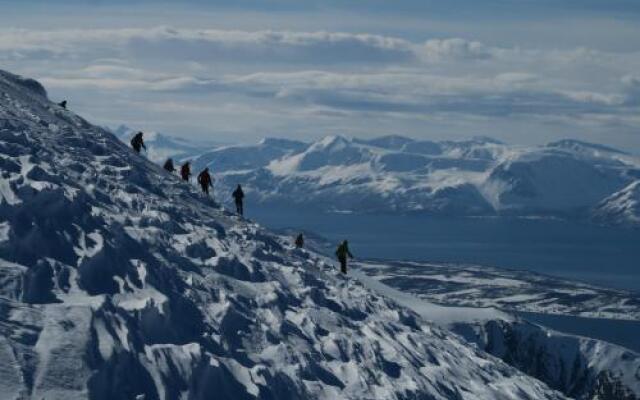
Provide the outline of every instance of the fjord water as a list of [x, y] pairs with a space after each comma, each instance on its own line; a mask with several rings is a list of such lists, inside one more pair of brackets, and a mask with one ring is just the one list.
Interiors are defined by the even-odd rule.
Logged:
[[592, 318], [588, 318], [564, 315], [557, 315], [540, 313], [522, 312], [518, 312], [519, 316], [535, 324], [542, 325], [560, 332], [603, 340], [626, 348], [634, 351], [640, 354], [640, 337], [638, 333], [640, 330], [640, 322], [636, 321]]
[[532, 271], [610, 287], [626, 289], [640, 292], [640, 230], [605, 227], [556, 219], [510, 218], [471, 218], [437, 217], [422, 215], [371, 215], [323, 213], [291, 208], [262, 207], [251, 211], [251, 217], [267, 226], [278, 229], [293, 228], [314, 232], [336, 243], [341, 240], [348, 239], [353, 253], [360, 258], [398, 259], [437, 262], [469, 263]]

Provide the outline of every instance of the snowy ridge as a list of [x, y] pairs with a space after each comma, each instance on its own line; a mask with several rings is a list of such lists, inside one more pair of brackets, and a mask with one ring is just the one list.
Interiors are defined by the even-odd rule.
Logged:
[[0, 219], [0, 393], [7, 399], [131, 399], [143, 394], [147, 399], [338, 399], [560, 399], [562, 395], [381, 296], [375, 294], [353, 279], [337, 276], [321, 257], [292, 249], [259, 226], [236, 218], [153, 164], [136, 155], [111, 134], [50, 103], [39, 89], [11, 74], [0, 72], [0, 158], [2, 165]]

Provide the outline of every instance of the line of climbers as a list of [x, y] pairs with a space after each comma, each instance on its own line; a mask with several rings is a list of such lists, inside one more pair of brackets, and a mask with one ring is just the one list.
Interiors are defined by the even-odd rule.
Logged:
[[[347, 274], [347, 262], [348, 258], [354, 258], [348, 246], [348, 241], [344, 240], [338, 247], [335, 254], [340, 264], [340, 270], [342, 274]], [[209, 195], [209, 188], [213, 188], [214, 179], [209, 172], [209, 168], [207, 167], [197, 175], [197, 182], [201, 187], [204, 194]], [[244, 216], [243, 201], [245, 196], [240, 183], [232, 193], [237, 212], [240, 216]], [[143, 138], [143, 132], [138, 132], [131, 140], [131, 145], [135, 152], [139, 154], [142, 148], [146, 149]], [[180, 175], [183, 181], [189, 182], [192, 175], [190, 161], [186, 161], [180, 168]], [[174, 165], [173, 161], [170, 157], [165, 163], [163, 168], [171, 174], [175, 173], [176, 169]], [[296, 248], [300, 249], [304, 247], [304, 238], [302, 232], [294, 239], [294, 244]], [[60, 104], [62, 107], [67, 106], [65, 101], [64, 105]]]
[[[209, 167], [207, 167], [199, 173], [197, 177], [197, 182], [201, 187], [202, 190], [208, 197], [209, 193], [209, 189], [213, 187], [214, 180], [209, 171]], [[238, 215], [243, 215], [243, 206], [244, 192], [239, 184], [232, 194]], [[131, 145], [134, 151], [139, 154], [142, 149], [147, 150], [147, 149], [144, 143], [143, 132], [140, 131], [134, 135], [130, 142]], [[186, 161], [180, 168], [180, 175], [183, 181], [189, 182], [192, 174], [190, 161]], [[168, 158], [164, 164], [163, 168], [168, 172], [172, 174], [176, 171], [172, 158]]]

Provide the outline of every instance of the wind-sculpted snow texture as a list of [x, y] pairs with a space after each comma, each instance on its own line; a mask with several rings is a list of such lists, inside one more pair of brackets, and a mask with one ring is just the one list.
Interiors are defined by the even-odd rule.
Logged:
[[584, 283], [576, 282], [525, 271], [499, 269], [484, 266], [406, 262], [363, 262], [356, 264], [363, 272], [388, 285], [413, 294], [428, 301], [440, 304], [471, 307], [493, 307], [505, 310], [552, 314], [640, 321], [640, 298], [638, 294], [621, 290], [600, 287]]
[[[293, 204], [325, 211], [380, 212], [420, 212], [441, 215], [503, 215], [554, 216], [589, 219], [602, 201], [640, 178], [640, 162], [638, 158], [607, 147], [573, 140], [564, 140], [537, 147], [509, 145], [485, 138], [457, 142], [449, 141], [440, 142], [418, 141], [397, 136], [391, 136], [370, 140], [349, 139], [338, 136], [330, 136], [310, 144], [269, 139], [256, 146], [226, 146], [202, 154], [196, 161], [197, 166], [208, 166], [221, 177], [221, 190], [226, 192], [238, 182], [247, 182], [251, 197], [267, 204]], [[626, 202], [625, 211], [616, 213], [616, 218], [607, 219], [602, 212], [597, 222], [638, 226], [640, 219], [638, 208]]]
[[[531, 286], [542, 285], [542, 276], [506, 271], [502, 274], [497, 270], [482, 273], [474, 267], [420, 265], [401, 263], [359, 263], [356, 267], [357, 274], [365, 273], [365, 283], [379, 288], [384, 293], [413, 309], [421, 315], [427, 316], [442, 327], [452, 330], [491, 354], [573, 398], [584, 400], [632, 400], [640, 398], [640, 355], [625, 348], [599, 340], [564, 334], [527, 322], [493, 308], [446, 307], [429, 302], [436, 301], [443, 304], [494, 306], [503, 306], [496, 295], [504, 287], [510, 287], [513, 293], [523, 292], [521, 299], [529, 298], [527, 291]], [[549, 292], [540, 292], [545, 301], [539, 298], [531, 300], [533, 307], [540, 307], [539, 311], [569, 311], [562, 301], [561, 281], [552, 279], [548, 280]], [[582, 297], [590, 310], [598, 302], [604, 310], [605, 292], [588, 300], [584, 296], [588, 286], [566, 282], [564, 294]], [[477, 302], [459, 300], [467, 295], [472, 296]], [[415, 276], [407, 276], [408, 268], [414, 268]], [[473, 281], [477, 283], [478, 290], [468, 284]], [[515, 300], [518, 295], [512, 293], [511, 298]], [[446, 293], [451, 294], [451, 300], [447, 299]], [[555, 301], [561, 306], [555, 308]]]
[[336, 275], [335, 270], [313, 254], [292, 250], [266, 231], [227, 213], [185, 184], [131, 151], [115, 137], [49, 102], [40, 84], [0, 72], [0, 162], [2, 167], [0, 213], [0, 389], [2, 399], [132, 399], [142, 395], [147, 399], [560, 399], [562, 395], [485, 353], [348, 278]]

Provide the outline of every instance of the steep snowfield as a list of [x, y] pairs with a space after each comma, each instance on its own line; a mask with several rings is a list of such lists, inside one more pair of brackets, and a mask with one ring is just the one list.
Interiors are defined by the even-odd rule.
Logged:
[[0, 72], [0, 161], [2, 168], [0, 210], [0, 392], [3, 399], [131, 399], [143, 394], [148, 399], [559, 399], [560, 394], [368, 289], [355, 280], [336, 275], [335, 270], [313, 254], [292, 250], [270, 233], [223, 210], [188, 186], [128, 149], [112, 135], [51, 103], [38, 83]]
[[593, 213], [593, 217], [597, 221], [605, 223], [635, 227], [640, 227], [640, 180], [636, 180], [621, 190], [604, 199], [596, 208]]
[[[409, 283], [410, 278], [403, 276], [401, 264], [365, 263], [358, 262], [354, 273], [369, 287], [392, 298], [441, 326], [457, 333], [480, 348], [573, 398], [589, 400], [632, 400], [640, 398], [640, 355], [622, 347], [598, 340], [563, 334], [527, 322], [491, 307], [480, 308], [456, 307], [432, 303], [426, 299], [431, 299], [430, 292], [440, 287], [440, 294], [451, 293], [455, 305], [457, 293], [467, 292], [475, 296], [479, 302], [483, 301], [482, 295], [490, 291], [479, 292], [466, 288], [453, 288], [438, 284], [437, 277], [428, 285], [423, 278]], [[455, 273], [449, 274], [446, 267], [440, 272], [453, 280], [468, 283], [475, 280], [481, 288], [490, 284], [475, 274]], [[494, 286], [509, 286], [526, 291], [527, 280], [510, 276], [500, 278], [493, 276]], [[546, 298], [548, 308], [558, 302], [562, 308], [562, 300]], [[567, 291], [577, 296], [581, 295], [570, 286]]]
[[[310, 144], [292, 141], [270, 139], [256, 146], [228, 146], [206, 153], [195, 162], [198, 167], [208, 166], [220, 176], [221, 192], [224, 196], [238, 182], [248, 182], [252, 199], [265, 203], [288, 203], [327, 211], [338, 210], [360, 212], [421, 212], [450, 215], [547, 215], [589, 218], [593, 209], [605, 198], [622, 189], [640, 177], [640, 159], [604, 146], [572, 140], [565, 140], [538, 147], [512, 146], [485, 138], [457, 142], [449, 141], [440, 142], [418, 141], [398, 136], [388, 136], [370, 140], [350, 139], [339, 136], [329, 136]], [[626, 224], [630, 214], [622, 213], [618, 218], [603, 222]]]

